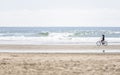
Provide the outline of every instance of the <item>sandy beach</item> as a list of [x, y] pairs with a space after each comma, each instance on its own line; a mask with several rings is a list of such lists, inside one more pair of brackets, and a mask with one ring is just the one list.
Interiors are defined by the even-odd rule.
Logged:
[[[96, 53], [93, 54], [89, 53], [85, 54], [79, 53], [63, 53], [65, 54], [55, 53], [50, 54], [48, 53], [0, 53], [0, 74], [3, 75], [120, 75], [120, 54], [118, 53], [107, 54], [105, 53], [96, 54]], [[83, 49], [85, 50], [94, 49], [92, 50], [101, 49], [116, 49], [120, 50], [120, 46], [118, 45], [100, 46], [100, 47], [92, 45], [87, 45], [89, 46], [83, 45], [0, 45], [0, 50], [6, 50], [4, 49], [10, 50], [8, 49], [21, 50], [47, 50], [51, 49], [58, 50], [58, 49], [65, 50], [73, 49], [79, 50]]]
[[8, 53], [0, 53], [0, 74], [3, 75], [120, 75], [120, 54], [36, 54], [26, 54]]

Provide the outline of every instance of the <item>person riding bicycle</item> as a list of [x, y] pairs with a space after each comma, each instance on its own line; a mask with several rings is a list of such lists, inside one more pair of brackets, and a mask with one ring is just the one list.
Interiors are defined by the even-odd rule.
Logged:
[[102, 36], [101, 43], [102, 41], [102, 45], [104, 45], [105, 37], [104, 33]]
[[[102, 45], [107, 46], [109, 44], [107, 43], [109, 42], [105, 41], [105, 35], [103, 33], [101, 40], [100, 40], [96, 42], [97, 46], [101, 46]], [[103, 50], [103, 52], [104, 52], [104, 51]]]

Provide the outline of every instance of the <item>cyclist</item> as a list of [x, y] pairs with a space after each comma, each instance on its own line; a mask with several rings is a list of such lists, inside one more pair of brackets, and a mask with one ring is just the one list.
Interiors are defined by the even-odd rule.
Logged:
[[105, 35], [103, 33], [101, 41], [102, 43], [102, 45], [106, 44], [104, 43], [105, 39]]

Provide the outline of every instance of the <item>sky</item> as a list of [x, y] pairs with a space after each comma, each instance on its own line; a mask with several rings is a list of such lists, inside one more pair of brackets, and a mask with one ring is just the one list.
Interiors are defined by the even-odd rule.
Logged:
[[0, 0], [0, 26], [37, 26], [47, 27], [48, 26], [85, 26], [83, 27], [90, 26], [107, 27], [115, 26], [120, 27], [120, 0]]

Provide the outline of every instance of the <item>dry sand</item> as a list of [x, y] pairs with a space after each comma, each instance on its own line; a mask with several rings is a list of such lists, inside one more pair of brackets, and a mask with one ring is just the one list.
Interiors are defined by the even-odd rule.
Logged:
[[24, 54], [6, 53], [0, 53], [0, 75], [120, 75], [120, 54]]

